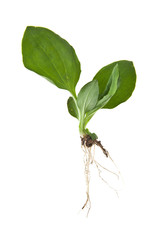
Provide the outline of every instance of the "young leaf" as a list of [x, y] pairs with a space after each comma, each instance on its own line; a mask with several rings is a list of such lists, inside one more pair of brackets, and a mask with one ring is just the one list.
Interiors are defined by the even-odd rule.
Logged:
[[79, 115], [77, 107], [75, 102], [73, 98], [74, 97], [69, 97], [68, 102], [67, 100], [67, 105], [69, 113], [74, 117], [78, 119], [79, 119]]
[[61, 89], [65, 89], [71, 92], [75, 97], [75, 87], [79, 79], [80, 73], [80, 64], [78, 59], [72, 46], [65, 40], [53, 32], [46, 28], [38, 27], [28, 26], [25, 31], [22, 41], [22, 48], [23, 62], [26, 68], [27, 68], [46, 78], [51, 82]]
[[115, 93], [117, 91], [119, 78], [119, 71], [118, 64], [116, 64], [112, 71], [111, 75], [109, 79], [108, 86], [107, 84], [107, 89], [105, 89], [104, 94], [104, 95], [98, 102], [96, 106], [96, 108], [102, 108], [108, 103], [111, 98]]
[[104, 96], [99, 100], [94, 108], [90, 111], [86, 113], [85, 124], [85, 126], [96, 112], [98, 110], [104, 107], [115, 93], [117, 91], [119, 79], [119, 71], [118, 64], [116, 64], [113, 69], [111, 75], [109, 79], [109, 81], [104, 92]]
[[136, 79], [136, 74], [134, 66], [132, 62], [124, 60], [120, 61], [118, 61], [106, 66], [99, 71], [95, 76], [96, 77], [93, 78], [98, 80], [99, 88], [99, 99], [103, 97], [108, 83], [110, 80], [110, 76], [112, 72], [113, 68], [116, 64], [118, 64], [119, 70], [119, 85], [116, 92], [115, 93], [104, 107], [105, 108], [113, 108], [125, 101], [131, 96], [133, 91], [135, 87]]
[[83, 86], [78, 95], [77, 102], [79, 108], [81, 113], [85, 114], [87, 112], [91, 110], [96, 106], [98, 99], [99, 92], [98, 81], [96, 80], [94, 80], [90, 82]]

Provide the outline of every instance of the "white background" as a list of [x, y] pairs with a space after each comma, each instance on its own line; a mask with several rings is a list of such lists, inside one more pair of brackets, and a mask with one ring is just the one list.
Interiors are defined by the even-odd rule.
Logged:
[[[0, 83], [0, 240], [15, 240], [87, 239], [108, 239], [112, 240], [121, 239], [161, 239], [160, 227], [161, 217], [161, 183], [160, 164], [161, 160], [160, 147], [161, 133], [160, 124], [161, 120], [160, 113], [161, 66], [160, 62], [161, 50], [161, 19], [159, 1], [155, 0], [151, 1], [136, 0], [132, 1], [107, 0], [91, 1], [53, 0], [39, 1], [35, 0], [23, 1], [14, 0], [1, 3], [0, 28], [1, 35], [0, 40], [0, 70], [1, 74]], [[124, 59], [133, 61], [137, 72], [137, 85], [132, 97], [125, 103], [112, 110], [100, 110], [94, 117], [89, 125], [90, 130], [96, 132], [103, 144], [107, 148], [120, 169], [124, 179], [124, 186], [119, 199], [116, 195], [98, 176], [96, 169], [92, 165], [90, 186], [92, 206], [88, 219], [85, 211], [80, 211], [86, 197], [85, 192], [83, 156], [80, 146], [80, 140], [78, 130], [78, 122], [68, 114], [66, 102], [69, 95], [67, 91], [60, 90], [43, 78], [24, 68], [21, 55], [21, 41], [25, 28], [29, 25], [47, 27], [66, 39], [75, 49], [81, 64], [82, 73], [77, 88], [77, 92], [86, 82], [91, 80], [98, 70], [111, 62]]]

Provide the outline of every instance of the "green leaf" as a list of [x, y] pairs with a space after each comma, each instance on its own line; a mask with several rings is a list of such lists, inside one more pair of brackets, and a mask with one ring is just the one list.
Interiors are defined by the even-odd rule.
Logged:
[[68, 102], [67, 100], [67, 105], [69, 113], [74, 117], [78, 119], [79, 119], [79, 115], [77, 107], [75, 102], [73, 98], [74, 97], [69, 97]]
[[94, 80], [90, 82], [83, 86], [78, 95], [77, 102], [79, 108], [81, 113], [84, 114], [89, 111], [93, 109], [96, 105], [98, 100], [99, 91], [98, 82], [97, 80]]
[[85, 127], [86, 125], [96, 112], [97, 111], [105, 106], [111, 98], [115, 93], [117, 91], [119, 78], [119, 71], [118, 64], [116, 64], [113, 69], [110, 77], [105, 90], [104, 93], [103, 97], [99, 100], [98, 101], [95, 107], [90, 111], [86, 113], [85, 123]]
[[108, 102], [109, 102], [111, 98], [116, 92], [118, 88], [119, 74], [119, 69], [118, 64], [116, 64], [112, 71], [111, 75], [108, 82], [102, 98], [99, 100], [96, 106], [98, 108], [103, 108], [107, 103]]
[[94, 79], [96, 79], [98, 80], [99, 88], [99, 99], [101, 99], [104, 95], [106, 93], [105, 91], [108, 85], [108, 82], [110, 82], [110, 77], [113, 69], [116, 64], [118, 64], [119, 72], [119, 84], [116, 92], [115, 93], [104, 107], [104, 108], [108, 108], [110, 109], [115, 107], [121, 103], [126, 101], [132, 94], [133, 91], [135, 87], [136, 79], [136, 74], [134, 66], [132, 62], [130, 61], [122, 60], [113, 63], [104, 67], [95, 75]]
[[65, 89], [71, 92], [75, 97], [75, 87], [79, 79], [80, 73], [81, 72], [80, 68], [80, 64], [78, 59], [72, 46], [65, 40], [53, 32], [46, 28], [38, 27], [28, 26], [25, 31], [22, 41], [22, 48], [23, 62], [26, 68], [27, 68], [46, 78], [51, 82], [57, 86], [58, 88]]

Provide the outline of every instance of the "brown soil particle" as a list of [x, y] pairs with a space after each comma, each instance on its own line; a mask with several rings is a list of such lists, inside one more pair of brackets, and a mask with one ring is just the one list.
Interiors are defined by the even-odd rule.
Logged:
[[105, 155], [107, 158], [109, 154], [108, 152], [103, 146], [100, 140], [99, 142], [97, 139], [93, 140], [92, 139], [89, 135], [85, 135], [84, 137], [81, 137], [81, 144], [84, 146], [88, 147], [88, 148], [93, 146], [94, 144], [100, 147]]
[[95, 142], [95, 140], [91, 140], [93, 139], [88, 135], [83, 136], [85, 137], [81, 137], [81, 144], [84, 146], [88, 147], [92, 147], [92, 146]]

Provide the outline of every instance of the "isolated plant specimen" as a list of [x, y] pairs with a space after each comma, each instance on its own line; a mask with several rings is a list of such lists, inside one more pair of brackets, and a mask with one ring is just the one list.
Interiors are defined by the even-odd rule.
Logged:
[[135, 69], [133, 64], [131, 61], [123, 60], [114, 62], [104, 67], [94, 76], [93, 80], [83, 86], [77, 96], [75, 89], [80, 76], [81, 69], [80, 68], [80, 63], [72, 46], [67, 41], [48, 29], [40, 27], [27, 26], [22, 41], [22, 53], [24, 66], [28, 69], [44, 77], [59, 88], [64, 89], [69, 91], [71, 95], [67, 102], [68, 112], [79, 121], [79, 131], [81, 139], [81, 145], [85, 153], [85, 173], [87, 188], [86, 192], [87, 196], [87, 199], [83, 207], [88, 206], [88, 211], [90, 208], [89, 185], [89, 165], [94, 162], [100, 173], [101, 172], [100, 168], [104, 168], [95, 160], [91, 150], [95, 145], [101, 148], [106, 157], [110, 157], [108, 151], [103, 147], [96, 134], [91, 132], [86, 128], [87, 124], [98, 110], [103, 108], [106, 109], [111, 109], [116, 107], [121, 103], [125, 102], [131, 95], [135, 87], [136, 77]]

